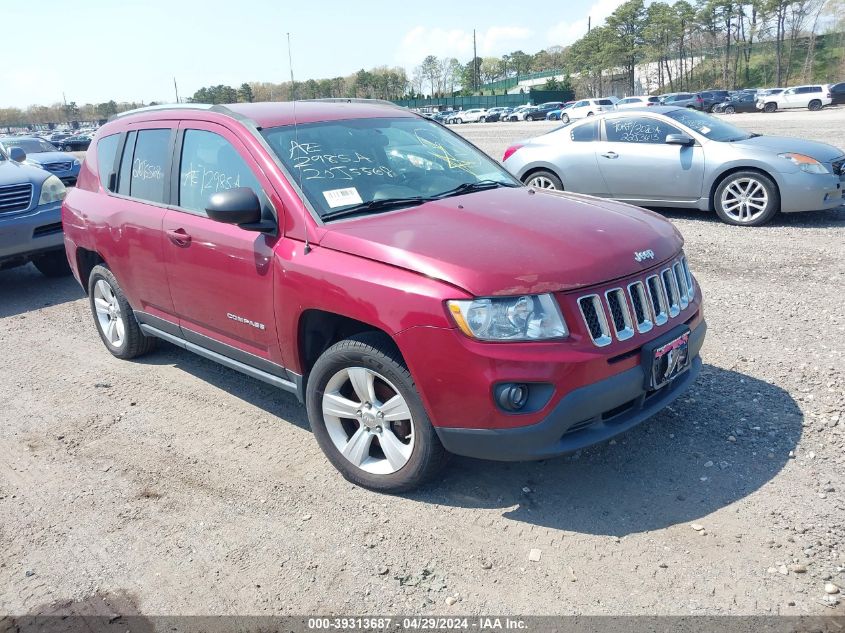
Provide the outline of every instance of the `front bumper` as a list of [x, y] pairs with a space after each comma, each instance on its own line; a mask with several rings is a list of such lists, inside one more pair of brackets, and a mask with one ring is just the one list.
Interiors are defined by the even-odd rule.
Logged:
[[61, 202], [54, 202], [25, 212], [10, 214], [0, 214], [0, 264], [18, 260], [23, 261], [35, 254], [62, 248], [64, 243], [61, 220]]
[[515, 461], [544, 459], [569, 453], [606, 440], [635, 426], [658, 412], [672, 402], [690, 386], [700, 371], [702, 364], [699, 354], [707, 327], [704, 320], [690, 333], [689, 352], [692, 358], [689, 369], [663, 388], [648, 394], [643, 387], [645, 375], [642, 366], [638, 365], [623, 372], [574, 390], [567, 394], [544, 419], [532, 425], [514, 428], [490, 429], [435, 427], [441, 442], [448, 451], [463, 456], [503, 461]]
[[781, 211], [785, 213], [836, 209], [845, 204], [845, 175], [839, 176], [832, 174], [809, 174], [799, 171], [787, 173], [781, 173], [779, 183], [781, 202]]

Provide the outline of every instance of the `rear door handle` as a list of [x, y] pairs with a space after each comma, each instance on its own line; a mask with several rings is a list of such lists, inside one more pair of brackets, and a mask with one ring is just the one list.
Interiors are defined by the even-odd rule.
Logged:
[[615, 159], [619, 157], [617, 153], [613, 151], [609, 151], [609, 152], [601, 154], [604, 157], [610, 159]]
[[192, 238], [183, 228], [173, 230], [168, 230], [166, 233], [171, 242], [177, 246], [185, 248], [189, 246]]

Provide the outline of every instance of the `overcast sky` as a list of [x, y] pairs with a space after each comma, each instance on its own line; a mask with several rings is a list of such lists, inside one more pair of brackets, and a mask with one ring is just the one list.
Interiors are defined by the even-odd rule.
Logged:
[[623, 0], [565, 0], [523, 4], [510, 0], [419, 2], [403, 0], [319, 1], [255, 0], [47, 0], [30, 1], [0, 0], [4, 57], [0, 67], [0, 107], [61, 102], [63, 91], [69, 101], [97, 103], [113, 98], [118, 101], [174, 100], [173, 77], [177, 80], [181, 98], [203, 86], [220, 84], [239, 85], [245, 81], [284, 81], [290, 77], [285, 33], [291, 33], [295, 79], [343, 76], [379, 65], [401, 65], [409, 71], [428, 54], [457, 57], [463, 63], [472, 57], [472, 30], [476, 29], [479, 56], [498, 55], [521, 49], [530, 54], [548, 46], [569, 44], [586, 32], [588, 14], [596, 25], [621, 4]]

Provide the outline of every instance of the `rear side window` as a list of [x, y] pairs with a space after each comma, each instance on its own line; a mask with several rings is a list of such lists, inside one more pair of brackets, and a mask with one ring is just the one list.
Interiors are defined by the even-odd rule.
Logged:
[[249, 187], [260, 197], [262, 189], [251, 169], [230, 143], [220, 135], [208, 131], [187, 129], [184, 134], [180, 166], [179, 200], [178, 207], [204, 214], [210, 197], [216, 192], [239, 187]]
[[114, 170], [115, 158], [120, 134], [113, 134], [98, 140], [97, 145], [97, 166], [100, 182], [104, 189], [109, 190], [109, 179]]
[[122, 195], [128, 196], [132, 169], [132, 161], [137, 133], [136, 131], [132, 131], [127, 136], [123, 151], [119, 173], [118, 186], [118, 193]]
[[591, 142], [597, 140], [598, 134], [598, 121], [594, 121], [584, 124], [582, 124], [572, 129], [571, 134], [571, 140], [575, 142]]
[[613, 105], [613, 102], [608, 99], [601, 99], [596, 101], [597, 104], [603, 106]]
[[168, 181], [167, 174], [169, 162], [171, 129], [166, 129], [139, 130], [132, 162], [130, 188], [129, 195], [134, 198], [160, 203], [164, 202], [165, 185]]

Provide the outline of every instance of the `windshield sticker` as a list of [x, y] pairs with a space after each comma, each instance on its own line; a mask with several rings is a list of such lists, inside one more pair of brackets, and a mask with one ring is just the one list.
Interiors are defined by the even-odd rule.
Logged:
[[348, 188], [323, 191], [323, 194], [330, 208], [333, 208], [355, 204], [362, 204], [363, 201], [355, 187]]
[[708, 134], [711, 130], [712, 129], [706, 126], [704, 126], [699, 129], [699, 131], [703, 134], [705, 135]]

